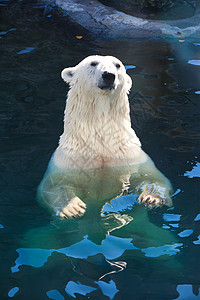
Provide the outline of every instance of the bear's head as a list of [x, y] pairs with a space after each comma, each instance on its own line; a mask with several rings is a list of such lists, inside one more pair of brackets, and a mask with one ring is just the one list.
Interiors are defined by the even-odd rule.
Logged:
[[70, 86], [72, 88], [84, 90], [85, 93], [89, 92], [92, 93], [101, 93], [105, 94], [118, 92], [123, 90], [128, 93], [132, 85], [132, 80], [127, 74], [124, 66], [121, 61], [116, 58], [112, 56], [105, 56], [93, 55], [88, 57], [87, 57], [78, 64], [77, 66], [73, 67], [66, 68], [62, 71], [61, 76], [65, 82], [67, 82]]

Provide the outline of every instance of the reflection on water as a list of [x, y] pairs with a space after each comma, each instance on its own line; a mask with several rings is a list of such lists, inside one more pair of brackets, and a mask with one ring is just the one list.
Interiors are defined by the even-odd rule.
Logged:
[[19, 55], [27, 53], [29, 53], [35, 49], [37, 48], [34, 47], [26, 47], [25, 49], [21, 50], [18, 52], [16, 53]]
[[200, 66], [200, 60], [189, 60], [188, 63], [193, 65]]
[[185, 176], [189, 178], [191, 178], [200, 177], [200, 163], [196, 162], [196, 165], [193, 165], [193, 167], [191, 171], [187, 171], [184, 173], [184, 177]]
[[[82, 241], [65, 248], [56, 250], [54, 249], [48, 250], [33, 248], [32, 250], [31, 248], [17, 249], [19, 256], [15, 262], [15, 266], [11, 268], [12, 272], [14, 273], [19, 271], [19, 267], [23, 265], [27, 265], [35, 267], [40, 267], [44, 265], [47, 261], [51, 254], [55, 252], [62, 253], [68, 257], [72, 257], [77, 258], [86, 259], [91, 256], [94, 256], [98, 254], [102, 254], [108, 260], [113, 260], [117, 258], [121, 257], [125, 250], [141, 250], [142, 253], [145, 253], [145, 256], [150, 257], [159, 257], [163, 255], [169, 255], [169, 256], [177, 254], [181, 249], [177, 249], [183, 244], [174, 243], [171, 245], [166, 245], [158, 247], [151, 247], [144, 249], [140, 249], [134, 246], [131, 239], [115, 237], [108, 235], [101, 245], [98, 245], [88, 240], [88, 236], [85, 236]], [[180, 233], [179, 236], [184, 237], [188, 236], [194, 231], [189, 230], [185, 230], [187, 234]], [[112, 264], [116, 265], [116, 261], [114, 264], [112, 261]], [[121, 264], [120, 266], [120, 272], [121, 270]]]
[[8, 296], [12, 298], [13, 297], [19, 292], [19, 287], [15, 287], [13, 288], [8, 292]]
[[188, 299], [193, 300], [193, 299], [195, 300], [199, 298], [198, 295], [199, 297], [200, 288], [195, 288], [190, 284], [185, 284], [181, 285], [178, 285], [177, 288], [177, 292], [179, 293], [179, 297], [175, 299], [178, 300]]
[[[34, 0], [26, 1], [0, 1], [1, 24], [0, 37], [1, 42], [0, 107], [0, 139], [1, 143], [0, 168], [0, 229], [1, 241], [0, 250], [2, 278], [1, 299], [65, 299], [87, 297], [93, 299], [132, 299], [134, 294], [135, 299], [199, 299], [200, 261], [199, 254], [200, 240], [199, 163], [200, 118], [199, 113], [200, 106], [199, 95], [200, 86], [199, 49], [200, 41], [151, 40], [117, 41], [102, 41], [90, 38], [87, 32], [50, 11], [42, 4], [35, 5]], [[58, 138], [62, 131], [66, 87], [60, 78], [60, 72], [64, 67], [74, 65], [84, 57], [94, 53], [115, 55], [124, 62], [133, 81], [133, 86], [130, 97], [132, 123], [143, 145], [144, 150], [152, 157], [158, 167], [172, 182], [175, 191], [173, 207], [149, 211], [135, 203], [136, 195], [130, 192], [104, 205], [102, 216], [76, 219], [65, 222], [51, 218], [36, 202], [36, 189], [43, 176], [49, 160], [57, 144]], [[82, 35], [83, 39], [77, 40], [75, 35]]]

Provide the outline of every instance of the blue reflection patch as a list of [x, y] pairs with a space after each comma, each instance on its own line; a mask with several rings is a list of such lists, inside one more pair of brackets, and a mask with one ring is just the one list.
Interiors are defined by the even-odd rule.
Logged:
[[189, 230], [185, 230], [179, 233], [178, 235], [181, 237], [186, 237], [190, 236], [193, 232], [193, 230], [191, 229], [187, 229]]
[[177, 288], [177, 292], [179, 293], [179, 297], [174, 299], [175, 300], [195, 300], [199, 299], [199, 296], [196, 296], [193, 292], [193, 286], [189, 284], [184, 284], [182, 285], [178, 285]]
[[15, 264], [16, 264], [15, 266], [11, 268], [12, 273], [18, 272], [19, 270], [19, 266], [23, 265], [27, 265], [35, 267], [41, 267], [46, 263], [48, 259], [51, 255], [54, 250], [48, 250], [42, 249], [30, 248], [24, 249], [26, 248], [20, 248], [22, 249], [17, 249], [18, 254], [19, 252], [19, 257], [16, 259]]
[[94, 287], [87, 286], [82, 284], [79, 282], [75, 283], [77, 282], [69, 281], [65, 289], [66, 293], [71, 296], [75, 298], [76, 298], [75, 293], [86, 296], [87, 294], [92, 292], [93, 291], [97, 289]]
[[107, 283], [103, 281], [101, 281], [95, 282], [98, 284], [102, 291], [104, 295], [108, 297], [112, 300], [119, 290], [118, 290], [114, 281], [112, 280], [111, 280]]
[[8, 293], [8, 297], [13, 297], [18, 293], [19, 289], [19, 287], [15, 287], [11, 289]]
[[200, 177], [200, 163], [197, 163], [197, 165], [193, 167], [193, 168], [191, 171], [187, 171], [184, 173], [184, 177], [185, 176], [189, 178]]
[[0, 36], [6, 35], [8, 32], [15, 31], [16, 29], [17, 28], [12, 28], [7, 31], [1, 32], [0, 31]]
[[86, 259], [90, 256], [93, 256], [100, 253], [102, 253], [106, 259], [114, 259], [119, 257], [123, 254], [125, 250], [133, 250], [138, 249], [131, 243], [133, 239], [127, 238], [121, 238], [109, 235], [108, 235], [101, 245], [98, 245], [90, 241], [86, 235], [83, 240], [69, 247], [67, 247], [62, 249], [56, 250], [59, 253], [66, 254], [64, 255], [76, 258]]
[[164, 220], [169, 222], [174, 221], [180, 221], [181, 215], [177, 214], [169, 214], [165, 213], [164, 212], [163, 217]]
[[195, 66], [200, 66], [200, 60], [188, 60], [188, 64], [197, 65]]
[[26, 48], [16, 53], [19, 55], [29, 53], [35, 49], [37, 47], [26, 47]]
[[200, 219], [200, 214], [198, 214], [194, 220], [195, 221], [199, 221]]
[[179, 224], [177, 223], [172, 223], [174, 224], [169, 224], [170, 226], [174, 228], [178, 228], [179, 226]]
[[180, 249], [176, 249], [184, 244], [180, 243], [176, 243], [173, 245], [166, 245], [158, 247], [150, 247], [146, 249], [142, 249], [142, 252], [145, 253], [145, 256], [150, 257], [159, 257], [163, 255], [167, 255], [169, 256], [176, 255], [179, 251], [180, 253]]
[[62, 296], [60, 292], [56, 290], [51, 290], [47, 292], [46, 291], [47, 296], [51, 299], [56, 300], [64, 300], [65, 299], [64, 296]]
[[165, 229], [170, 229], [170, 226], [168, 226], [164, 224], [163, 224], [162, 228]]
[[193, 241], [193, 242], [195, 245], [199, 245], [200, 243], [200, 236], [199, 234], [198, 239], [197, 241]]
[[133, 69], [137, 67], [133, 65], [126, 65], [125, 68], [126, 70], [131, 69]]
[[130, 210], [134, 207], [133, 206], [137, 201], [137, 195], [135, 195], [129, 194], [131, 195], [121, 196], [110, 201], [110, 203], [106, 203], [103, 208], [103, 213], [118, 213], [128, 209]]
[[108, 298], [112, 300], [119, 290], [118, 290], [114, 281], [112, 280], [111, 279], [108, 283], [100, 280], [93, 283], [100, 287], [93, 287], [82, 284], [79, 282], [69, 281], [65, 289], [66, 293], [74, 298], [76, 298], [75, 294], [79, 294], [85, 296], [90, 293], [100, 288], [103, 294], [104, 295], [108, 297]]
[[85, 235], [83, 240], [68, 247], [56, 250], [59, 253], [66, 254], [64, 255], [76, 258], [86, 259], [89, 257], [87, 256], [91, 256], [95, 255], [100, 252], [100, 247], [101, 246], [97, 245], [89, 240], [88, 239]]

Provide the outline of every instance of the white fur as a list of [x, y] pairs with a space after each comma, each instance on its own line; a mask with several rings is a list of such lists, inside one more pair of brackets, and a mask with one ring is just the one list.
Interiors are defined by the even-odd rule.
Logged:
[[[65, 112], [64, 125], [64, 131], [60, 139], [60, 142], [54, 158], [57, 165], [67, 168], [87, 168], [105, 166], [121, 165], [125, 163], [132, 163], [139, 160], [143, 160], [144, 156], [141, 151], [140, 142], [131, 126], [129, 105], [127, 93], [128, 94], [132, 84], [131, 78], [127, 74], [123, 65], [117, 58], [110, 56], [89, 56], [77, 65], [76, 67], [63, 69], [61, 77], [70, 85]], [[102, 79], [102, 73], [105, 71], [115, 74], [115, 89], [107, 91], [102, 90], [98, 87]], [[91, 62], [97, 62], [98, 66], [91, 66]], [[116, 68], [116, 64], [120, 64], [120, 68]]]

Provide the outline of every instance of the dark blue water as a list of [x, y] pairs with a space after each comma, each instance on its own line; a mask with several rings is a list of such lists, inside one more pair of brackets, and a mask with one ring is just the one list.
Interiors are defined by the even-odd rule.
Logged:
[[[200, 299], [200, 200], [199, 196], [200, 176], [200, 40], [153, 40], [105, 41], [91, 37], [89, 33], [44, 5], [31, 1], [0, 1], [0, 136], [1, 145], [0, 150], [0, 259], [1, 263], [0, 274], [0, 299], [24, 299], [151, 299]], [[132, 123], [143, 145], [143, 149], [150, 155], [158, 167], [171, 181], [174, 188], [173, 207], [158, 209], [150, 211], [136, 204], [136, 195], [123, 196], [104, 206], [104, 220], [99, 216], [94, 216], [92, 223], [88, 223], [87, 218], [65, 221], [55, 219], [36, 202], [36, 189], [44, 174], [49, 160], [57, 145], [63, 126], [63, 114], [67, 89], [66, 84], [60, 79], [60, 72], [64, 67], [73, 66], [86, 56], [92, 54], [113, 55], [122, 60], [129, 68], [128, 72], [134, 82], [130, 97]], [[117, 213], [118, 221], [112, 218], [111, 212]], [[81, 40], [75, 37], [82, 36]]]

